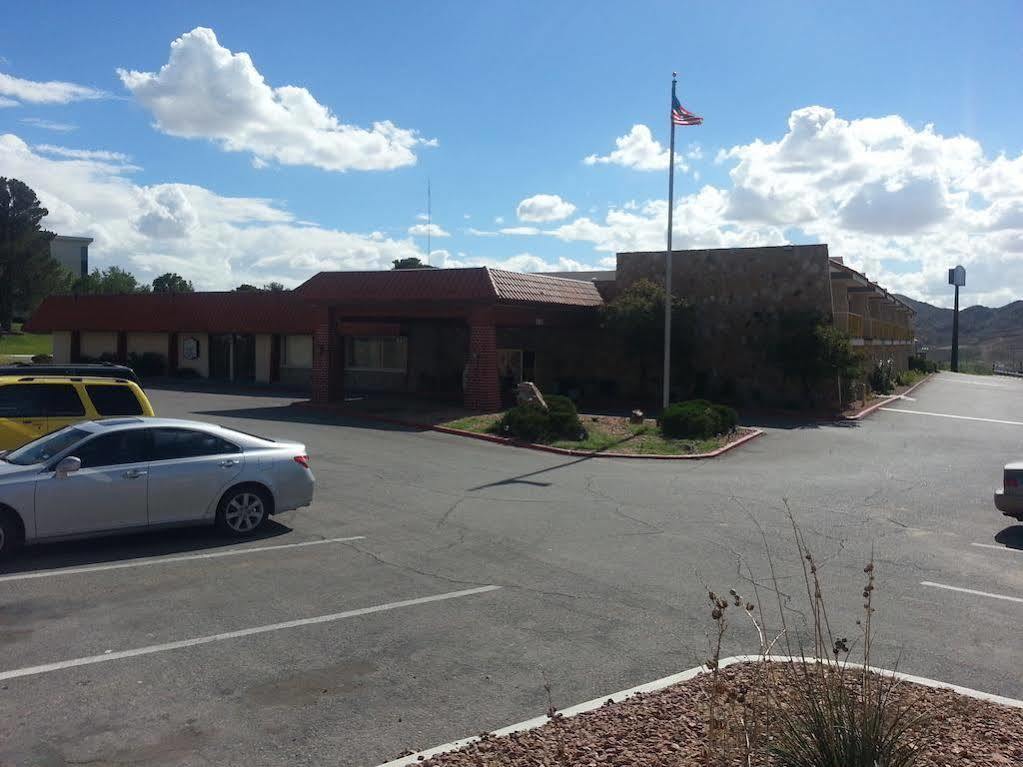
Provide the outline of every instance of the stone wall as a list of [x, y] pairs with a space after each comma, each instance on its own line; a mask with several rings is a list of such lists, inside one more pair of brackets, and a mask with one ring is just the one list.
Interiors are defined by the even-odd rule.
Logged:
[[[688, 389], [684, 380], [673, 386], [673, 399], [696, 393], [751, 403], [800, 405], [801, 393], [798, 382], [785, 380], [767, 351], [773, 337], [773, 318], [786, 311], [814, 311], [826, 318], [832, 315], [830, 267], [826, 244], [776, 247], [675, 251], [672, 258], [672, 292], [685, 299], [695, 311], [693, 367], [697, 372]], [[665, 259], [664, 252], [618, 253], [616, 291], [620, 291], [644, 277], [663, 286]], [[820, 393], [822, 397], [831, 397], [831, 384]]]

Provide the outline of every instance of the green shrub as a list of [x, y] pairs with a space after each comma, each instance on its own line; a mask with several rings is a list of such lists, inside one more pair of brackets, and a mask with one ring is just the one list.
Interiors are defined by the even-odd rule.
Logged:
[[869, 384], [875, 393], [884, 395], [891, 394], [894, 390], [896, 384], [896, 380], [892, 360], [885, 360], [877, 363], [872, 370], [869, 377]]
[[197, 379], [202, 377], [199, 371], [190, 367], [178, 367], [173, 373], [174, 377], [185, 379]]
[[738, 423], [738, 414], [734, 409], [727, 406], [712, 403], [706, 400], [691, 400], [671, 405], [662, 412], [659, 422], [662, 435], [668, 438], [707, 438], [731, 431]]
[[568, 397], [557, 395], [546, 395], [547, 411], [536, 404], [517, 405], [506, 412], [498, 424], [498, 433], [528, 442], [548, 442], [560, 439], [578, 439], [584, 431], [574, 404]]
[[939, 367], [937, 362], [928, 359], [924, 357], [914, 356], [910, 356], [908, 362], [908, 366], [910, 370], [926, 374], [934, 373], [938, 372]]
[[523, 404], [510, 408], [502, 417], [498, 425], [498, 430], [500, 434], [529, 442], [541, 442], [549, 438], [550, 421], [548, 412], [538, 405], [532, 404]]
[[571, 399], [562, 395], [545, 395], [545, 400], [549, 408], [548, 417], [550, 431], [554, 438], [572, 439], [577, 438], [583, 429], [576, 407]]

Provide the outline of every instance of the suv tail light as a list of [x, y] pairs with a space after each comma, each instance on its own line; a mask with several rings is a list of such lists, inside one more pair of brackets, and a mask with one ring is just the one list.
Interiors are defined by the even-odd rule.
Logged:
[[295, 455], [293, 460], [304, 468], [309, 469], [310, 467], [309, 457], [306, 455], [300, 455], [296, 456]]

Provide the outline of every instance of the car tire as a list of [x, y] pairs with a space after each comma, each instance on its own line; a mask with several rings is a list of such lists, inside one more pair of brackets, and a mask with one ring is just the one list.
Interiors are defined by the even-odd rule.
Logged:
[[272, 507], [272, 498], [264, 488], [252, 485], [240, 485], [226, 492], [217, 508], [216, 525], [219, 530], [232, 537], [245, 537], [253, 535], [268, 521]]
[[20, 521], [14, 513], [8, 510], [0, 509], [0, 561], [8, 560], [19, 550], [23, 542], [23, 532]]

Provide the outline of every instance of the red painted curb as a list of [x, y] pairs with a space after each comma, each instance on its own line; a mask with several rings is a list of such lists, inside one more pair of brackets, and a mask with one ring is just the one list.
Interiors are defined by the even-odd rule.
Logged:
[[855, 414], [849, 416], [845, 416], [840, 420], [853, 421], [860, 420], [871, 414], [881, 408], [899, 399], [903, 396], [907, 395], [930, 380], [936, 374], [932, 373], [920, 381], [910, 387], [905, 391], [898, 395], [894, 395], [886, 399], [867, 407]]
[[509, 438], [456, 429], [440, 426], [427, 426], [423, 428], [441, 432], [516, 447], [563, 455], [579, 457], [598, 457], [632, 459], [673, 460], [697, 460], [714, 458], [758, 437], [766, 432], [758, 429], [747, 435], [716, 450], [706, 453], [681, 455], [659, 454], [639, 454], [604, 451], [585, 451], [517, 441]]
[[416, 429], [422, 431], [429, 430], [493, 443], [569, 456], [664, 460], [699, 460], [717, 457], [764, 434], [764, 430], [755, 429], [749, 434], [716, 450], [707, 453], [683, 455], [649, 454], [639, 454], [575, 450], [533, 443], [522, 442], [509, 438], [441, 426], [431, 425], [376, 415], [345, 413], [333, 408], [315, 405], [309, 401], [295, 402], [292, 406], [320, 410], [353, 418], [381, 422]]

